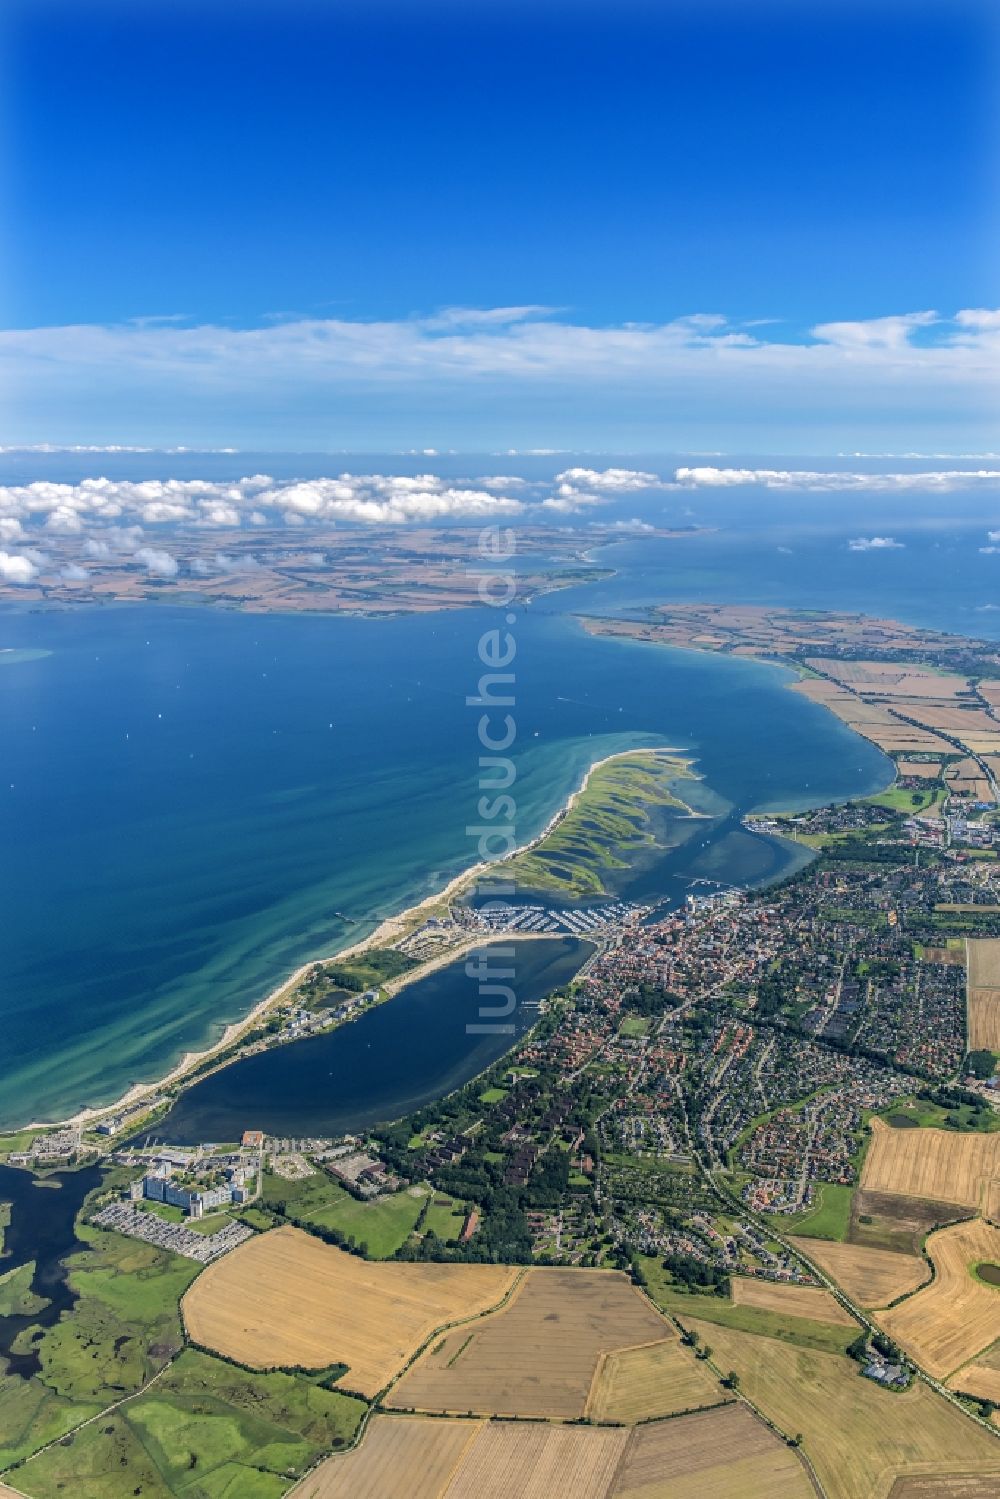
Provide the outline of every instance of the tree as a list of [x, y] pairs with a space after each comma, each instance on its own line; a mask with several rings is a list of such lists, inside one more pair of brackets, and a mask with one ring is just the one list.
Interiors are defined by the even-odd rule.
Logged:
[[740, 1383], [740, 1377], [737, 1371], [731, 1370], [725, 1377], [722, 1382], [726, 1387], [734, 1391], [738, 1390]]
[[966, 1062], [966, 1070], [978, 1079], [982, 1080], [991, 1077], [996, 1069], [996, 1057], [992, 1051], [984, 1049], [969, 1052]]

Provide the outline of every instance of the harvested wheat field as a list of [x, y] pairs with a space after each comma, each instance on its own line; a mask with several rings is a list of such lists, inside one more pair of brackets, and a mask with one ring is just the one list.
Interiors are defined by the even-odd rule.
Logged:
[[977, 1219], [939, 1230], [929, 1237], [925, 1246], [937, 1273], [931, 1284], [878, 1319], [890, 1336], [904, 1347], [931, 1375], [942, 1379], [1000, 1338], [1000, 1289], [985, 1284], [970, 1273], [970, 1267], [981, 1262], [1000, 1263], [1000, 1230]]
[[940, 761], [920, 761], [901, 759], [897, 761], [897, 771], [900, 776], [935, 780], [940, 777], [942, 766]]
[[314, 1470], [295, 1491], [295, 1499], [382, 1499], [405, 1494], [406, 1499], [439, 1499], [454, 1475], [462, 1457], [484, 1425], [477, 1421], [435, 1421], [380, 1415], [372, 1420], [358, 1448], [346, 1455], [333, 1457]]
[[968, 997], [968, 1044], [970, 1050], [987, 1050], [1000, 1053], [1000, 988], [970, 987]]
[[788, 1316], [805, 1318], [819, 1322], [850, 1327], [858, 1326], [854, 1320], [829, 1292], [823, 1288], [783, 1284], [734, 1275], [731, 1279], [731, 1299], [734, 1305], [747, 1306]]
[[600, 1423], [619, 1422], [630, 1424], [719, 1403], [721, 1386], [708, 1369], [675, 1335], [660, 1341], [601, 1354], [585, 1409], [586, 1418]]
[[600, 1353], [671, 1337], [671, 1328], [620, 1272], [533, 1268], [503, 1310], [468, 1327], [457, 1328], [431, 1347], [393, 1389], [389, 1402], [393, 1407], [461, 1414], [543, 1416], [572, 1419], [582, 1415]]
[[638, 1428], [633, 1434], [620, 1475], [612, 1491], [614, 1499], [737, 1499], [814, 1499], [814, 1491], [801, 1460], [741, 1403]]
[[1000, 939], [970, 939], [967, 944], [968, 960], [968, 1044], [970, 1050], [983, 1049], [1000, 1052]]
[[568, 1499], [605, 1499], [631, 1434], [625, 1429], [589, 1429], [538, 1424], [520, 1425], [489, 1423], [469, 1450], [446, 1493], [446, 1499]]
[[1000, 1407], [1000, 1342], [997, 1342], [971, 1362], [956, 1372], [948, 1381], [949, 1385], [958, 1391], [991, 1401]]
[[932, 1477], [909, 1477], [898, 1480], [890, 1491], [889, 1499], [997, 1499], [1000, 1489], [995, 1478], [957, 1472], [953, 1475]]
[[1000, 1134], [959, 1133], [931, 1128], [893, 1129], [877, 1118], [871, 1120], [872, 1140], [866, 1156], [861, 1179], [862, 1189], [951, 1203], [974, 1210], [980, 1206], [987, 1183], [1000, 1175]]
[[814, 1465], [828, 1499], [885, 1499], [897, 1477], [915, 1475], [989, 1474], [1000, 1495], [1000, 1441], [976, 1425], [919, 1380], [906, 1392], [890, 1392], [861, 1377], [855, 1364], [844, 1356], [795, 1347], [771, 1338], [740, 1332], [715, 1324], [691, 1323], [713, 1347], [713, 1361], [720, 1367], [738, 1371], [744, 1392], [783, 1432], [803, 1434], [803, 1450]]
[[884, 1307], [898, 1297], [916, 1290], [930, 1276], [925, 1261], [915, 1255], [853, 1244], [792, 1237], [790, 1241], [805, 1253], [840, 1286], [852, 1300], [866, 1308]]
[[883, 705], [870, 704], [834, 683], [810, 677], [792, 684], [792, 689], [825, 706], [858, 732], [888, 753], [933, 751], [948, 753], [951, 749], [949, 743], [930, 731], [904, 723]]
[[293, 1366], [321, 1368], [338, 1361], [349, 1365], [344, 1387], [371, 1397], [381, 1390], [437, 1327], [495, 1307], [514, 1283], [518, 1271], [497, 1265], [368, 1263], [289, 1226], [256, 1236], [206, 1268], [186, 1293], [181, 1306], [188, 1333], [195, 1342], [255, 1368]]

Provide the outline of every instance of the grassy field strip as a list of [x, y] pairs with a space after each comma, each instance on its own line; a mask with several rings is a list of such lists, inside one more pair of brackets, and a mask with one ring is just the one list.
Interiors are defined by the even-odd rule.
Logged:
[[777, 1313], [783, 1316], [799, 1317], [838, 1326], [856, 1327], [855, 1320], [825, 1288], [771, 1282], [743, 1276], [732, 1276], [730, 1284], [732, 1301], [735, 1306], [747, 1306]]

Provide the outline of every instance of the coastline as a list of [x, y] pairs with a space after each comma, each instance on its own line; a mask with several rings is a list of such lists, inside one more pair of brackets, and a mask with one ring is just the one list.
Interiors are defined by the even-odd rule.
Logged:
[[[339, 950], [314, 956], [304, 962], [240, 1018], [228, 1024], [219, 1039], [204, 1049], [185, 1052], [169, 1071], [151, 1080], [132, 1084], [120, 1097], [104, 1105], [84, 1106], [73, 1115], [60, 1120], [34, 1121], [9, 1127], [8, 1134], [23, 1130], [83, 1129], [110, 1114], [131, 1108], [165, 1088], [184, 1083], [189, 1075], [233, 1045], [273, 1009], [285, 1001], [314, 965], [353, 958], [371, 949], [392, 944], [476, 884], [483, 875], [536, 848], [559, 825], [581, 798], [596, 770], [613, 761], [649, 754], [678, 760], [692, 779], [698, 779], [689, 767], [695, 762], [682, 750], [668, 746], [648, 746], [613, 752], [590, 763], [579, 784], [555, 811], [538, 834], [499, 859], [479, 862], [456, 874], [444, 887], [396, 914], [383, 919], [369, 935]], [[476, 947], [509, 938], [507, 933], [472, 932], [469, 937], [382, 986], [386, 994], [380, 1003], [387, 1003], [406, 986], [429, 975]], [[686, 815], [696, 818], [707, 816], [682, 802]], [[550, 934], [522, 934], [542, 939]]]

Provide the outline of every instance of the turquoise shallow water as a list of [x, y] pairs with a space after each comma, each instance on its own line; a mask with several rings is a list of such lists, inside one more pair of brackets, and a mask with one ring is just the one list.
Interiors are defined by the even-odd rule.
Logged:
[[[498, 621], [487, 611], [386, 620], [244, 616], [196, 609], [109, 608], [2, 615], [2, 645], [49, 651], [0, 672], [0, 813], [6, 856], [0, 878], [3, 1066], [0, 1075], [0, 1124], [64, 1115], [85, 1103], [111, 1100], [133, 1081], [158, 1076], [184, 1050], [207, 1042], [306, 958], [346, 944], [472, 862], [477, 768], [476, 715], [464, 700], [476, 689], [479, 634]], [[682, 876], [699, 870], [726, 878], [763, 878], [776, 867], [772, 846], [736, 835], [721, 861], [712, 844], [734, 837], [732, 818], [753, 807], [800, 805], [868, 790], [889, 778], [885, 759], [822, 711], [787, 691], [780, 669], [592, 639], [554, 608], [552, 594], [517, 618], [516, 694], [517, 839], [536, 834], [595, 758], [617, 749], [652, 743], [690, 748], [719, 808], [732, 814], [677, 854], [664, 880], [679, 894]]]

